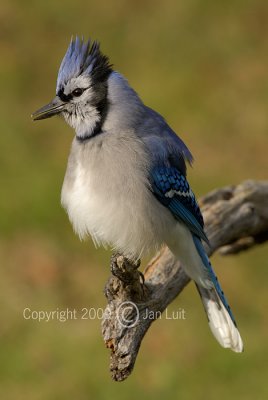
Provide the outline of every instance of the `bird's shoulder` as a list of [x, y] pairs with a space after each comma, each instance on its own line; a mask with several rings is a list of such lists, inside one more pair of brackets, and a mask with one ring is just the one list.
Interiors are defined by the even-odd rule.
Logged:
[[159, 165], [176, 167], [183, 175], [186, 175], [186, 163], [192, 164], [193, 160], [193, 157], [189, 149], [182, 139], [180, 138], [168, 124], [164, 118], [159, 113], [148, 107], [146, 107], [146, 118], [143, 119], [137, 133], [141, 138], [151, 156], [153, 165]]

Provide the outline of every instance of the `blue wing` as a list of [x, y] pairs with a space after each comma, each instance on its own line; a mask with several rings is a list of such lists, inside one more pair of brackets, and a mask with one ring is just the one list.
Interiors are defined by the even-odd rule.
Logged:
[[151, 173], [151, 181], [153, 192], [159, 201], [170, 210], [174, 217], [176, 219], [186, 224], [191, 232], [209, 244], [208, 239], [204, 231], [204, 223], [202, 215], [196, 199], [184, 174], [174, 167], [155, 167]]

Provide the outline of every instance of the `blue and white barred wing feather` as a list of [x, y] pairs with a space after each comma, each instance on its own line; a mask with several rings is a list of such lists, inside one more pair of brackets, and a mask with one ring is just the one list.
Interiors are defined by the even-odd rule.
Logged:
[[[208, 243], [208, 239], [204, 231], [204, 223], [202, 215], [195, 197], [185, 176], [176, 168], [163, 166], [165, 167], [155, 167], [151, 173], [151, 182], [153, 191], [158, 200], [166, 207], [170, 210], [176, 220], [186, 225], [190, 231], [194, 245], [194, 251], [198, 253], [200, 276], [205, 272], [206, 280], [196, 280], [196, 285], [206, 312], [211, 330], [218, 341], [224, 348], [230, 348], [237, 353], [243, 351], [243, 344], [234, 317], [211, 265], [202, 243], [201, 239]], [[189, 271], [189, 265], [185, 272]], [[188, 250], [191, 251], [190, 245]]]
[[161, 203], [167, 207], [172, 213], [175, 218], [187, 225], [191, 232], [195, 234], [209, 244], [208, 239], [204, 231], [204, 221], [197, 202], [188, 182], [185, 176], [174, 167], [161, 167], [153, 169], [152, 174], [153, 182], [152, 182], [154, 193]]

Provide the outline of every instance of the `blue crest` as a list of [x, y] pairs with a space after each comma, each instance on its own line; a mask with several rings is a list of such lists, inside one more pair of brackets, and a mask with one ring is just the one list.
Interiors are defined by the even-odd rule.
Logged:
[[101, 53], [98, 42], [94, 41], [91, 43], [90, 39], [86, 42], [76, 37], [76, 40], [72, 39], [70, 44], [60, 66], [57, 81], [57, 87], [56, 92], [58, 92], [69, 79], [83, 75], [90, 75], [93, 81], [106, 81], [112, 70], [112, 67], [107, 57]]

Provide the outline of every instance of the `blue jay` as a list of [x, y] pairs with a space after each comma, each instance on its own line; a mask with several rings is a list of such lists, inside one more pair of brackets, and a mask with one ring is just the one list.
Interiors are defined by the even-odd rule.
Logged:
[[72, 39], [59, 69], [56, 88], [56, 96], [52, 102], [35, 112], [32, 117], [37, 120], [60, 114], [75, 131], [62, 191], [61, 199], [76, 233], [82, 238], [90, 235], [96, 245], [110, 246], [128, 258], [136, 261], [145, 254], [159, 249], [164, 243], [180, 261], [187, 275], [194, 280], [202, 300], [212, 332], [222, 346], [240, 353], [243, 349], [243, 344], [233, 315], [201, 242], [209, 242], [204, 230], [204, 221], [195, 197], [186, 178], [186, 162], [192, 164], [193, 158], [188, 148], [169, 126], [162, 116], [144, 104], [122, 75], [114, 71], [108, 59], [101, 51], [97, 42], [85, 42], [77, 38]]

